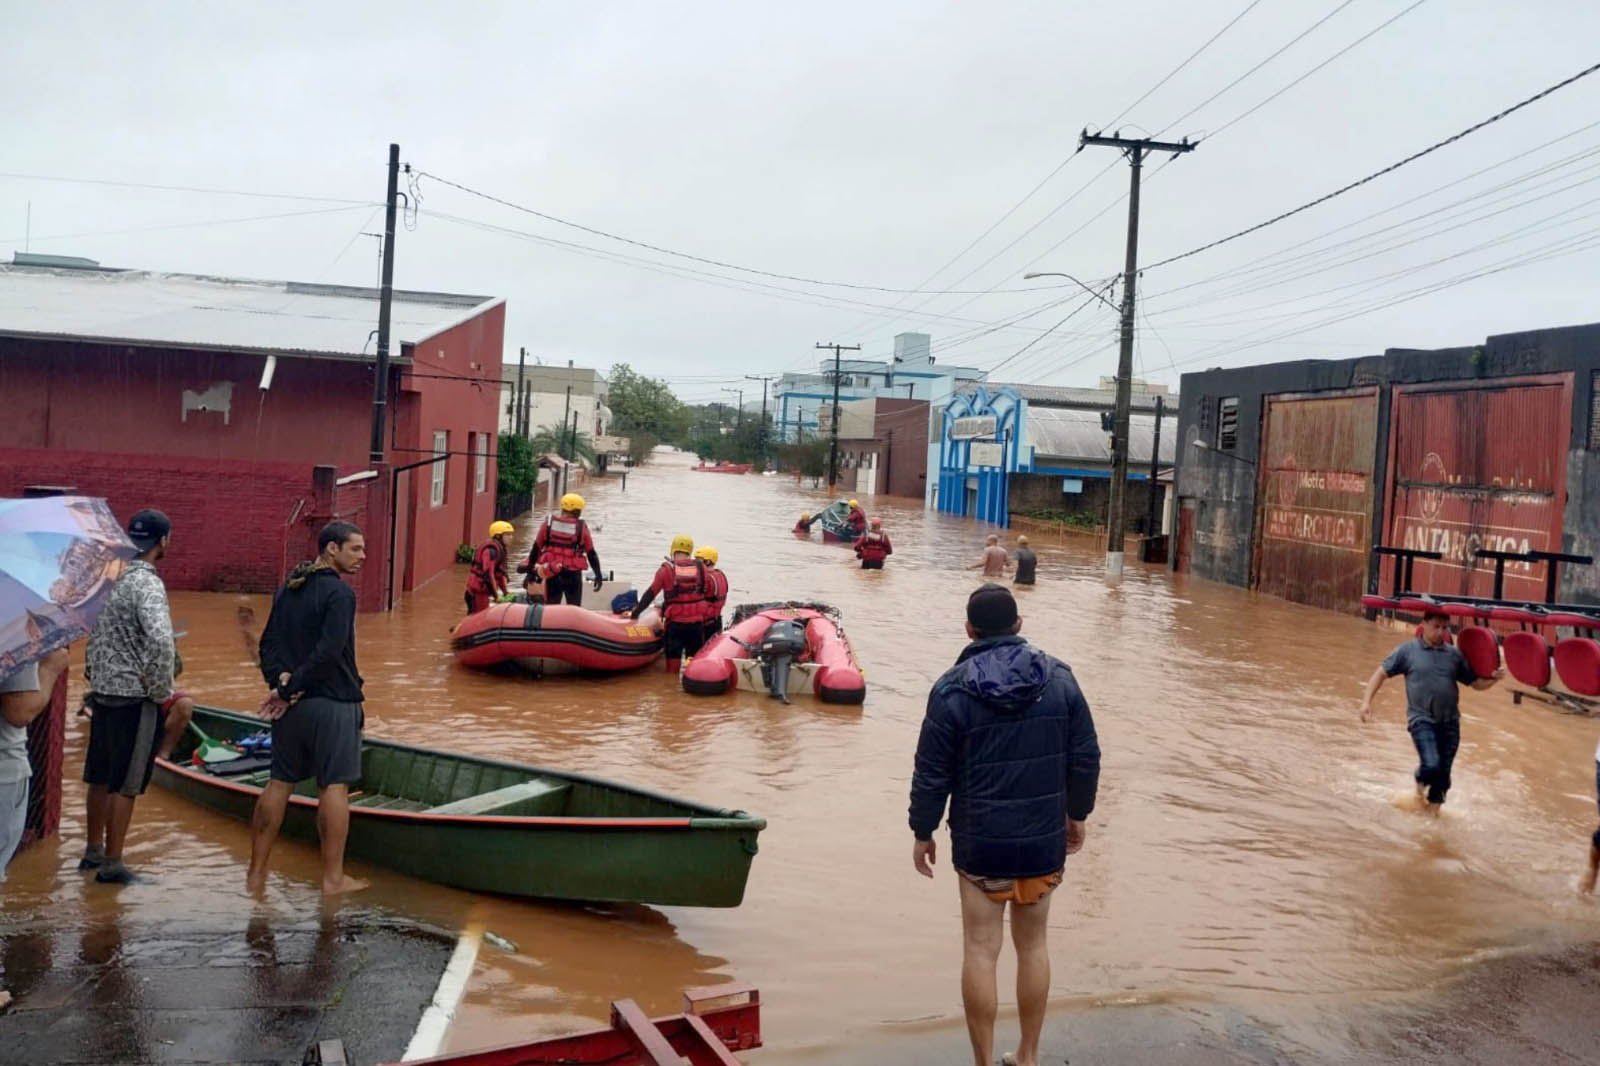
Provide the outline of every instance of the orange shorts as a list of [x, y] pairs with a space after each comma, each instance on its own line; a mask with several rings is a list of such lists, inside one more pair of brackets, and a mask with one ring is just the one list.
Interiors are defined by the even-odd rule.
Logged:
[[1028, 905], [1037, 903], [1062, 882], [1064, 869], [1047, 875], [1020, 879], [985, 877], [958, 870], [961, 877], [974, 884], [992, 900], [1003, 903], [1008, 901], [1019, 904]]

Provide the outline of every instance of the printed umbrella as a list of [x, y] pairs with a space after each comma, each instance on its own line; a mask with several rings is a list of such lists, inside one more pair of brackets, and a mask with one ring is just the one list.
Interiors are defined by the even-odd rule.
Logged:
[[0, 678], [10, 674], [21, 666], [87, 635], [111, 586], [137, 552], [103, 499], [69, 496], [30, 499], [0, 499]]

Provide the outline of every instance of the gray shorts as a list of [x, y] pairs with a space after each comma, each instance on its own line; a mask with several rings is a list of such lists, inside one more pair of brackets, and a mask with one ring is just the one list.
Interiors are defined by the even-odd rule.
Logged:
[[361, 734], [364, 723], [362, 704], [340, 702], [325, 698], [307, 697], [294, 704], [272, 725], [272, 750], [270, 776], [272, 780], [294, 783], [314, 778], [319, 788], [358, 783], [362, 777]]
[[5, 869], [20, 845], [22, 837], [25, 832], [30, 780], [24, 777], [21, 781], [0, 783], [0, 882], [5, 881]]

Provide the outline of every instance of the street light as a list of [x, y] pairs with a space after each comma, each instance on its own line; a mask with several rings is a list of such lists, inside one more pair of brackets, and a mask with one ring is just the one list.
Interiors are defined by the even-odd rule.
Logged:
[[1023, 275], [1023, 280], [1029, 280], [1046, 277], [1061, 277], [1072, 281], [1085, 291], [1115, 311], [1121, 311], [1118, 307], [1105, 298], [1101, 293], [1093, 289], [1072, 275], [1059, 272], [1031, 272]]

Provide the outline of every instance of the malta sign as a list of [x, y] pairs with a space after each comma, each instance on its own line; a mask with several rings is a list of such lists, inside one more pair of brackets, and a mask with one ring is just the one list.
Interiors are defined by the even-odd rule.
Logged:
[[975, 441], [969, 447], [969, 466], [983, 466], [998, 467], [1003, 465], [1003, 445], [997, 442]]
[[976, 438], [993, 437], [997, 429], [997, 420], [995, 415], [973, 416], [960, 417], [953, 420], [950, 436], [952, 440], [971, 440]]

